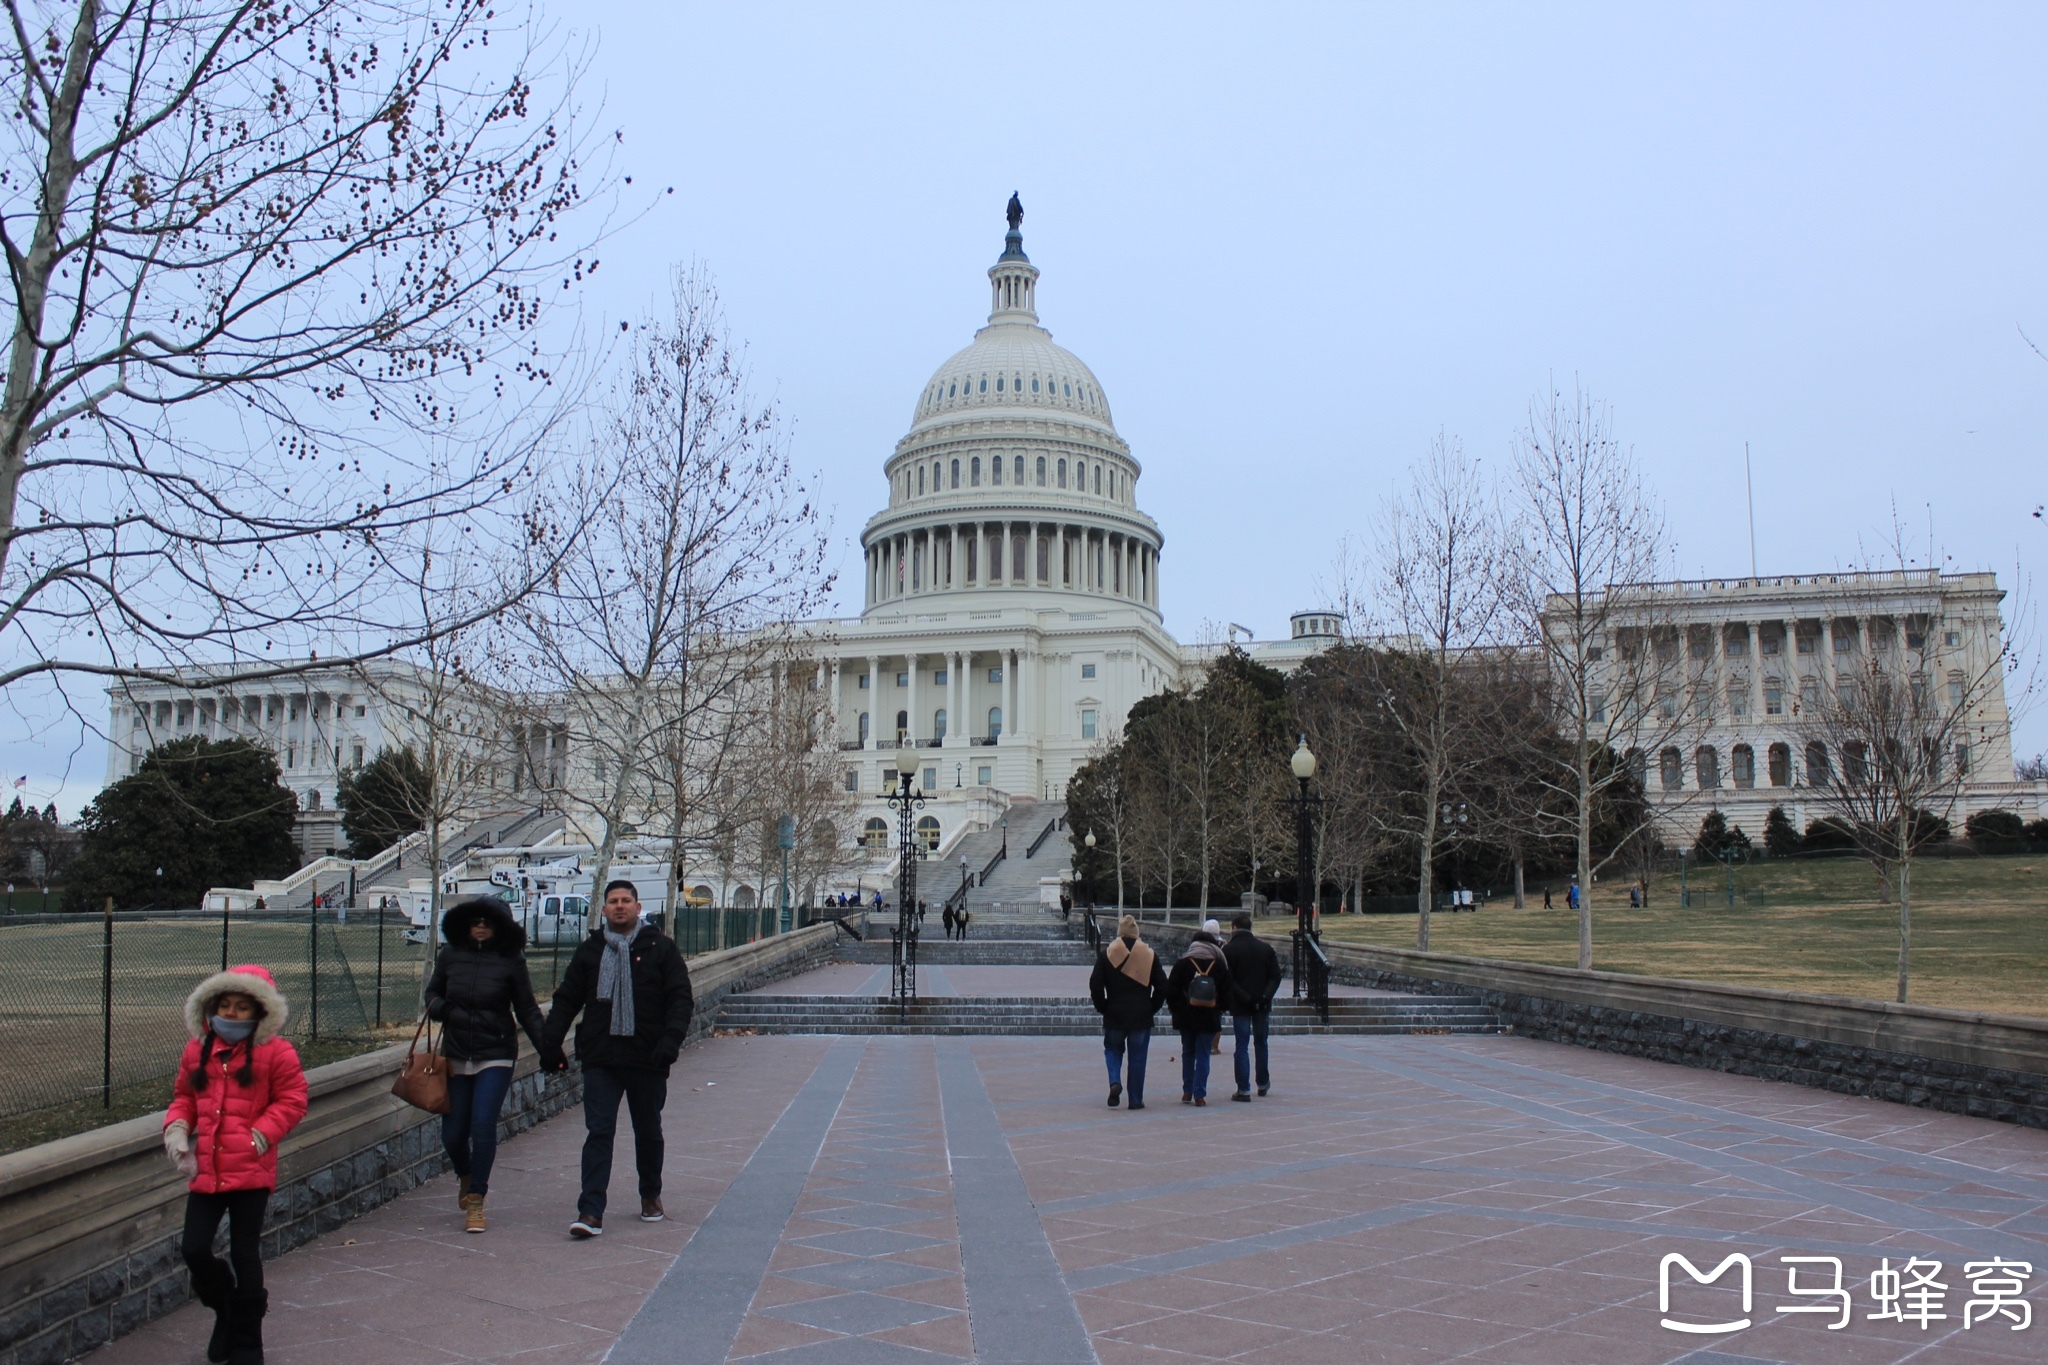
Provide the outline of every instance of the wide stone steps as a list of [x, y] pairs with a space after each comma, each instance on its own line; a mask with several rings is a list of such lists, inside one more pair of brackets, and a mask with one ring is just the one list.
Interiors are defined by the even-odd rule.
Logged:
[[[716, 1026], [781, 1034], [1083, 1036], [1100, 1033], [1101, 1021], [1086, 997], [923, 997], [902, 1014], [888, 997], [808, 995], [751, 992], [726, 998]], [[1329, 1025], [1323, 1025], [1309, 1006], [1289, 1001], [1276, 1002], [1271, 1031], [1280, 1035], [1334, 1034], [1377, 1035], [1420, 1033], [1490, 1033], [1499, 1031], [1497, 1015], [1474, 996], [1344, 997], [1332, 1000]], [[1161, 1032], [1169, 1028], [1164, 1010], [1158, 1019]]]
[[[1084, 943], [1065, 939], [984, 939], [972, 937], [962, 940], [920, 935], [917, 951], [918, 963], [932, 965], [972, 965], [1071, 966], [1088, 967], [1094, 959]], [[861, 943], [844, 942], [834, 955], [841, 962], [883, 964], [891, 961], [892, 942], [886, 933], [871, 935]]]

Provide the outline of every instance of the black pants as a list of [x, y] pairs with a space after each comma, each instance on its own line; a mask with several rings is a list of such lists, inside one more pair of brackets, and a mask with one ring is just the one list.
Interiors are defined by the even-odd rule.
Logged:
[[587, 1135], [581, 1158], [581, 1192], [578, 1203], [579, 1217], [603, 1217], [610, 1179], [619, 1103], [623, 1097], [627, 1105], [633, 1132], [639, 1195], [647, 1199], [661, 1194], [664, 1149], [660, 1115], [666, 1099], [667, 1076], [657, 1071], [585, 1065], [583, 1069], [584, 1094], [583, 1103]]
[[[189, 1192], [181, 1250], [202, 1295], [231, 1288], [246, 1294], [263, 1288], [260, 1236], [272, 1190], [260, 1189], [211, 1194]], [[229, 1261], [224, 1263], [213, 1252], [216, 1233], [224, 1216], [228, 1219], [230, 1232]], [[231, 1266], [232, 1282], [227, 1278]]]

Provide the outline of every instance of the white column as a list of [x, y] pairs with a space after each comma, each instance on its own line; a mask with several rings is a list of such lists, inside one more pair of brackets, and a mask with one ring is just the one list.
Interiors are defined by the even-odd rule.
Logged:
[[[1752, 621], [1744, 623], [1749, 636], [1750, 667], [1748, 681], [1749, 697], [1744, 729], [1747, 734], [1755, 734], [1756, 726], [1763, 713], [1762, 682], [1764, 671], [1764, 657], [1761, 652], [1761, 634], [1760, 623]], [[1788, 638], [1782, 647], [1788, 649], [1796, 647], [1794, 640]], [[1732, 766], [1732, 745], [1730, 760]]]
[[881, 694], [880, 669], [882, 659], [878, 656], [867, 656], [869, 698], [867, 705], [870, 721], [869, 725], [868, 746], [871, 750], [881, 750], [885, 748], [883, 737], [888, 720], [881, 710], [878, 700]]
[[1819, 665], [1822, 671], [1822, 686], [1831, 695], [1835, 685], [1836, 673], [1833, 645], [1833, 617], [1825, 614], [1821, 619], [1821, 633], [1818, 646], [1819, 652]]
[[1012, 649], [1003, 651], [1003, 683], [1001, 692], [1003, 708], [1003, 726], [1000, 742], [1006, 745], [1012, 742], [1016, 733], [1017, 715], [1017, 679], [1020, 651]]
[[835, 744], [843, 741], [842, 722], [842, 660], [835, 656], [830, 659], [829, 680], [829, 720]]
[[923, 733], [920, 727], [919, 702], [918, 656], [915, 652], [906, 654], [906, 677], [908, 686], [906, 703], [908, 727], [908, 743], [917, 746]]
[[1037, 719], [1033, 713], [1038, 701], [1037, 657], [1033, 651], [1021, 648], [1018, 653], [1018, 665], [1019, 679], [1017, 689], [1019, 737], [1030, 739], [1037, 734]]
[[946, 737], [946, 747], [965, 747], [971, 730], [967, 728], [964, 702], [967, 695], [965, 671], [968, 654], [959, 650], [948, 654], [948, 733]]

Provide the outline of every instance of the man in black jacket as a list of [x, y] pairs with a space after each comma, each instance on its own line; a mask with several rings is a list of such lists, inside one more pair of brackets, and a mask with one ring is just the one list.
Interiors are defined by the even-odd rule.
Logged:
[[1090, 997], [1104, 1023], [1104, 1047], [1109, 1079], [1108, 1107], [1117, 1107], [1123, 1092], [1123, 1062], [1128, 1055], [1130, 1110], [1142, 1110], [1147, 1057], [1154, 1018], [1165, 998], [1167, 978], [1154, 950], [1139, 939], [1136, 917], [1126, 914], [1119, 920], [1118, 935], [1099, 952], [1090, 980]]
[[583, 1016], [576, 1032], [577, 1056], [583, 1072], [586, 1137], [581, 1161], [582, 1187], [570, 1235], [581, 1240], [600, 1235], [609, 1184], [619, 1103], [625, 1099], [633, 1128], [642, 1220], [655, 1223], [666, 1216], [660, 1199], [664, 1148], [661, 1120], [669, 1072], [686, 1038], [694, 1000], [683, 958], [673, 940], [641, 921], [641, 908], [633, 882], [615, 879], [605, 887], [602, 926], [578, 947], [554, 995], [543, 1036], [542, 1068], [559, 1072], [569, 1065], [561, 1045], [579, 1011]]
[[1281, 982], [1281, 968], [1276, 950], [1253, 933], [1251, 914], [1242, 911], [1232, 920], [1233, 933], [1223, 949], [1239, 994], [1232, 1011], [1236, 1045], [1233, 1061], [1236, 1087], [1232, 1101], [1251, 1101], [1252, 1051], [1255, 1046], [1257, 1093], [1263, 1097], [1270, 1091], [1269, 1028], [1272, 1003]]

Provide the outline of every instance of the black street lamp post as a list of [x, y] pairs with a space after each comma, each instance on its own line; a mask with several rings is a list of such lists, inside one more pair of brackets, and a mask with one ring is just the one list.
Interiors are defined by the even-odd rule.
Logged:
[[1460, 865], [1460, 854], [1469, 831], [1470, 817], [1465, 802], [1444, 802], [1438, 808], [1438, 837], [1449, 842], [1451, 891], [1449, 908], [1454, 913], [1462, 908]]
[[914, 826], [915, 812], [925, 804], [927, 797], [913, 788], [920, 759], [917, 751], [906, 744], [897, 754], [898, 788], [886, 795], [887, 804], [899, 814], [899, 857], [898, 918], [892, 949], [892, 993], [901, 1017], [907, 1017], [909, 1006], [916, 996], [917, 920], [916, 916], [918, 851]]
[[1299, 785], [1299, 795], [1289, 801], [1296, 807], [1297, 829], [1296, 928], [1293, 934], [1293, 994], [1297, 999], [1306, 995], [1327, 1023], [1328, 977], [1327, 966], [1319, 947], [1320, 932], [1315, 923], [1316, 880], [1313, 844], [1315, 811], [1320, 807], [1322, 798], [1310, 795], [1309, 784], [1316, 771], [1316, 760], [1302, 735], [1289, 766]]

